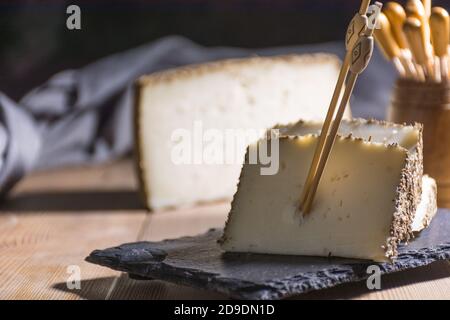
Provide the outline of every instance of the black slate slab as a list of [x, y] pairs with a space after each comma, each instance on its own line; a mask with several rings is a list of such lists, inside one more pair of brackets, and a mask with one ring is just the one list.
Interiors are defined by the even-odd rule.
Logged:
[[[128, 273], [135, 278], [159, 279], [175, 283], [224, 293], [233, 298], [242, 299], [278, 299], [315, 290], [332, 287], [342, 283], [364, 280], [369, 276], [366, 272], [368, 266], [377, 263], [352, 259], [250, 254], [236, 254], [224, 253], [216, 242], [223, 231], [218, 229], [213, 229], [201, 235], [157, 242], [137, 242], [103, 250], [95, 250], [85, 259], [90, 262]], [[398, 258], [393, 264], [387, 263], [378, 264], [382, 274], [423, 266], [438, 260], [450, 259], [450, 210], [440, 209], [430, 226], [407, 245], [400, 245]]]

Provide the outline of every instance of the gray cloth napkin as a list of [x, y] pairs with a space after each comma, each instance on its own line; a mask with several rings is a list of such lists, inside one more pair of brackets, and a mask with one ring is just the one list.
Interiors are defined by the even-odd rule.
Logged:
[[[244, 57], [257, 54], [262, 56], [293, 53], [329, 52], [343, 57], [344, 49], [341, 43], [330, 43], [293, 47], [261, 49], [257, 50], [220, 47], [208, 48], [200, 46], [182, 37], [170, 36], [134, 49], [107, 57], [77, 70], [65, 70], [55, 75], [45, 83], [31, 91], [16, 103], [0, 92], [0, 190], [3, 195], [23, 176], [33, 170], [67, 165], [96, 163], [120, 157], [130, 152], [133, 146], [132, 123], [133, 82], [141, 75], [164, 69], [190, 64], [227, 58]], [[351, 101], [354, 116], [383, 119], [391, 88], [395, 75], [392, 67], [381, 58], [380, 54], [376, 52], [369, 67], [360, 78]]]

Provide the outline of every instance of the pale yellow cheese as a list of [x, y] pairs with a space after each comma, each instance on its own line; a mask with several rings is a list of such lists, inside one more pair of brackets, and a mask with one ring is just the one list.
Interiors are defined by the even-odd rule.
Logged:
[[[339, 60], [334, 56], [322, 54], [315, 55], [294, 55], [274, 57], [256, 57], [245, 59], [228, 60], [170, 70], [143, 77], [138, 81], [136, 105], [136, 126], [137, 167], [146, 206], [153, 209], [191, 205], [195, 203], [223, 199], [231, 199], [236, 190], [239, 174], [247, 145], [258, 140], [264, 131], [278, 123], [285, 124], [301, 119], [310, 120], [320, 120], [324, 118], [329, 104], [339, 71]], [[183, 144], [191, 147], [190, 153], [193, 159], [194, 154], [202, 154], [209, 143], [207, 136], [207, 131], [225, 135], [230, 131], [236, 136], [236, 146], [223, 147], [224, 158], [231, 156], [234, 160], [221, 163], [207, 163], [201, 159], [194, 159], [190, 162], [176, 163], [171, 155]], [[182, 139], [176, 136], [180, 130], [189, 134], [189, 139]], [[348, 109], [345, 118], [351, 117]], [[242, 138], [248, 142], [241, 143]]]
[[[317, 135], [308, 134], [321, 128], [312, 124], [299, 124], [280, 129], [291, 136], [281, 137], [279, 141], [279, 172], [274, 175], [261, 175], [261, 164], [245, 163], [241, 173], [239, 187], [234, 199], [222, 241], [222, 248], [227, 251], [238, 252], [324, 256], [334, 256], [365, 259], [377, 261], [387, 261], [395, 256], [391, 251], [387, 252], [388, 243], [392, 247], [392, 231], [403, 226], [394, 225], [394, 216], [398, 214], [397, 199], [404, 197], [401, 182], [409, 154], [421, 151], [414, 149], [420, 144], [420, 132], [416, 126], [386, 126], [380, 123], [358, 120], [351, 122], [342, 122], [341, 134], [355, 133], [367, 140], [353, 137], [338, 137], [320, 182], [311, 212], [305, 216], [299, 211], [299, 200], [318, 139]], [[436, 211], [436, 191], [433, 187], [434, 180], [424, 176], [425, 185], [414, 223], [415, 232], [424, 227], [424, 216], [428, 217], [428, 222]], [[406, 212], [412, 222], [415, 212]], [[422, 177], [417, 175], [417, 183], [422, 184]], [[406, 226], [405, 230], [410, 230], [410, 226]]]

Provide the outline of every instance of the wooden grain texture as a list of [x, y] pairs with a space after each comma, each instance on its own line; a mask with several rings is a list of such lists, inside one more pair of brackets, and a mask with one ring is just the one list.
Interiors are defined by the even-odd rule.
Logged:
[[[119, 242], [135, 241], [145, 219], [146, 212], [136, 206], [137, 197], [121, 197], [135, 193], [135, 185], [131, 168], [128, 162], [120, 162], [113, 165], [108, 165], [96, 168], [75, 168], [35, 174], [18, 185], [2, 208], [0, 215], [0, 299], [76, 299], [87, 296], [91, 299], [105, 299], [115, 279], [119, 273], [84, 262], [84, 257], [96, 248], [114, 246]], [[69, 290], [66, 285], [69, 276], [67, 268], [71, 265], [79, 266], [81, 271], [81, 290]], [[106, 210], [101, 209], [107, 199], [115, 205], [108, 204]]]
[[[138, 200], [133, 169], [130, 161], [126, 160], [96, 167], [65, 169], [33, 174], [18, 185], [2, 208], [0, 214], [0, 299], [213, 299], [228, 298], [219, 294], [197, 290], [160, 281], [132, 280], [125, 274], [84, 262], [84, 257], [94, 249], [100, 249], [138, 240], [156, 241], [204, 232], [210, 228], [223, 226], [230, 206], [226, 203], [217, 203], [188, 208], [150, 213], [143, 210]], [[306, 299], [450, 299], [450, 264], [444, 261], [422, 268], [382, 277], [382, 291], [368, 291], [364, 282], [344, 285], [319, 292], [314, 292], [295, 298]], [[66, 285], [68, 277], [67, 269], [68, 265], [78, 265], [81, 269], [81, 290], [69, 290]]]

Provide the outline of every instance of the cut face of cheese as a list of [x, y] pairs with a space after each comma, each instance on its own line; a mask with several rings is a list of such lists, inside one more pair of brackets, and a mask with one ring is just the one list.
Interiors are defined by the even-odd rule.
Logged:
[[[398, 125], [381, 121], [358, 119], [354, 119], [351, 121], [343, 121], [340, 126], [338, 132], [339, 135], [344, 137], [350, 135], [362, 139], [366, 141], [377, 142], [385, 144], [398, 144], [413, 153], [419, 142], [420, 129], [415, 126], [408, 126]], [[315, 135], [319, 135], [323, 124], [322, 122], [308, 121], [301, 120], [294, 124], [275, 127], [280, 130], [280, 134], [290, 136], [288, 135], [300, 136], [312, 134]]]
[[[137, 83], [135, 118], [138, 175], [147, 208], [157, 208], [186, 205], [220, 199], [231, 199], [235, 191], [247, 144], [257, 141], [267, 129], [278, 123], [290, 123], [299, 119], [312, 120], [324, 119], [339, 72], [339, 60], [334, 56], [319, 54], [317, 55], [295, 55], [265, 58], [257, 57], [246, 59], [230, 60], [176, 69], [143, 77]], [[228, 149], [224, 146], [224, 162], [207, 163], [201, 156], [210, 142], [208, 135], [225, 135], [230, 131], [238, 136], [243, 130], [246, 141]], [[182, 145], [192, 148], [183, 153], [187, 156], [180, 161], [174, 160], [173, 156]], [[347, 112], [345, 117], [349, 118], [351, 113]], [[179, 133], [187, 133], [182, 138]]]
[[[421, 158], [421, 146], [418, 151], [416, 146], [420, 145], [420, 130], [415, 126], [404, 126], [378, 121], [367, 121], [360, 119], [354, 119], [351, 121], [343, 121], [340, 126], [339, 131], [339, 136], [347, 136], [351, 134], [356, 137], [369, 141], [387, 144], [397, 144], [406, 149], [412, 153], [419, 152], [418, 156]], [[437, 188], [436, 181], [428, 176], [424, 176], [422, 180], [422, 198], [412, 224], [412, 232], [418, 232], [427, 227], [437, 211], [437, 205], [436, 200]], [[306, 121], [298, 121], [298, 123], [277, 127], [283, 135], [297, 135], [320, 134], [322, 126], [322, 122]]]
[[[287, 134], [279, 138], [279, 172], [273, 175], [261, 175], [260, 168], [264, 165], [244, 163], [239, 184], [221, 242], [225, 251], [322, 256], [334, 256], [384, 261], [395, 258], [399, 241], [407, 241], [412, 235], [412, 226], [418, 206], [422, 206], [420, 215], [430, 216], [436, 211], [435, 202], [436, 194], [434, 188], [427, 188], [422, 197], [422, 126], [403, 126], [373, 121], [356, 120], [342, 123], [341, 132], [344, 136], [338, 136], [320, 182], [311, 212], [304, 216], [299, 211], [299, 201], [318, 140], [316, 126], [312, 124], [299, 123], [286, 127], [279, 127], [281, 132]], [[356, 134], [365, 138], [355, 138]], [[423, 204], [418, 205], [423, 198]], [[347, 136], [351, 132], [355, 135]]]

